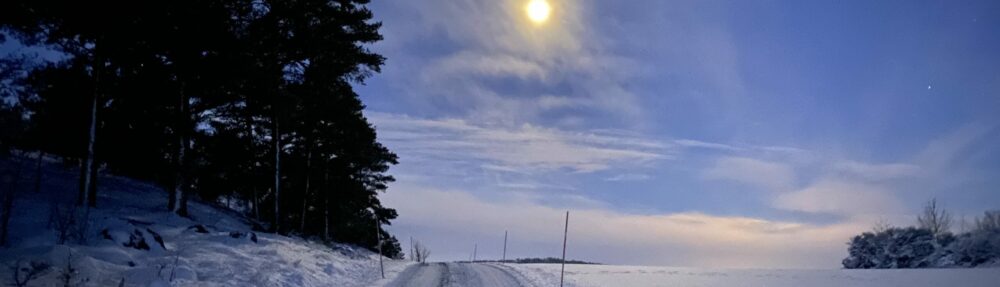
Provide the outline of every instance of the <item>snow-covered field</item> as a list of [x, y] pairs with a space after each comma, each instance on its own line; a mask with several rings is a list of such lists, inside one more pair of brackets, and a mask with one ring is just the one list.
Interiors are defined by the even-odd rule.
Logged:
[[[801, 286], [822, 287], [863, 286], [904, 286], [908, 287], [931, 286], [993, 287], [1000, 286], [1000, 269], [994, 268], [959, 269], [860, 270], [795, 270], [773, 269], [719, 269], [602, 265], [578, 265], [572, 264], [566, 266], [566, 279], [569, 286], [742, 286], [797, 287]], [[539, 284], [558, 284], [560, 268], [560, 264], [507, 264], [510, 267]]]
[[[72, 286], [118, 286], [124, 280], [126, 286], [365, 286], [380, 285], [389, 281], [379, 279], [377, 255], [362, 249], [345, 245], [330, 247], [297, 238], [251, 231], [250, 223], [234, 212], [197, 202], [190, 202], [191, 219], [180, 217], [166, 211], [166, 193], [156, 186], [147, 183], [120, 177], [102, 176], [98, 207], [90, 211], [85, 244], [72, 240], [66, 244], [57, 244], [54, 209], [58, 207], [69, 208], [76, 197], [76, 170], [61, 167], [58, 163], [46, 163], [43, 172], [42, 192], [34, 193], [34, 164], [22, 162], [24, 168], [14, 204], [10, 233], [11, 247], [0, 249], [0, 285], [7, 286], [13, 282], [13, 269], [7, 266], [28, 266], [32, 261], [50, 265], [38, 278], [29, 282], [26, 286], [63, 286], [63, 274], [71, 274]], [[410, 264], [405, 261], [386, 260], [387, 276], [392, 277]], [[12, 161], [0, 161], [4, 169], [11, 169]], [[122, 245], [146, 246], [140, 249]], [[69, 261], [74, 272], [67, 272]], [[162, 246], [156, 239], [156, 235], [162, 239]], [[205, 228], [199, 233], [197, 225]]]

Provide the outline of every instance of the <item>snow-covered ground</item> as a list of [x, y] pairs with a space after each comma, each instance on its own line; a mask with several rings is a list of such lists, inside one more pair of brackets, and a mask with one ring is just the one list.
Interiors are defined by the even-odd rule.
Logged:
[[[801, 286], [822, 287], [863, 286], [904, 286], [908, 287], [931, 286], [993, 287], [1000, 286], [1000, 268], [952, 269], [862, 270], [838, 270], [736, 269], [717, 269], [607, 265], [581, 265], [571, 264], [566, 266], [566, 286], [742, 286], [797, 287]], [[540, 286], [558, 286], [560, 264], [506, 264]]]
[[[34, 164], [22, 161], [22, 171], [10, 229], [10, 247], [0, 249], [0, 285], [13, 284], [13, 265], [29, 266], [32, 261], [51, 266], [26, 286], [63, 286], [62, 276], [68, 273], [68, 260], [74, 270], [71, 280], [79, 286], [118, 286], [124, 280], [126, 286], [378, 286], [389, 281], [380, 279], [377, 255], [363, 249], [347, 245], [327, 246], [296, 238], [251, 231], [251, 223], [234, 212], [199, 202], [190, 202], [191, 218], [183, 218], [166, 211], [166, 193], [155, 185], [125, 178], [110, 176], [101, 176], [98, 208], [90, 210], [85, 244], [72, 240], [66, 244], [58, 244], [54, 211], [60, 207], [65, 215], [76, 197], [76, 170], [53, 162], [45, 163], [43, 170], [42, 192], [34, 193]], [[411, 264], [406, 261], [385, 260], [387, 276], [391, 278]], [[1, 160], [0, 167], [9, 171], [16, 162]], [[162, 239], [162, 245], [156, 240], [157, 235]], [[139, 249], [126, 246], [144, 246]]]
[[534, 281], [525, 277], [514, 269], [495, 263], [428, 263], [412, 265], [398, 275], [385, 287], [399, 287], [436, 286], [453, 287], [476, 286], [512, 287], [531, 286], [549, 286], [553, 285]]
[[[126, 286], [443, 286], [492, 286], [558, 286], [560, 265], [556, 264], [429, 264], [430, 268], [420, 269], [408, 261], [385, 260], [387, 279], [380, 279], [377, 256], [366, 250], [346, 245], [326, 246], [301, 239], [252, 231], [250, 223], [237, 213], [204, 203], [191, 202], [191, 218], [182, 218], [165, 211], [166, 193], [156, 186], [148, 183], [114, 176], [102, 176], [100, 180], [99, 207], [90, 211], [84, 244], [71, 239], [67, 244], [57, 244], [56, 209], [65, 215], [76, 196], [76, 170], [50, 161], [43, 166], [42, 192], [34, 193], [34, 170], [31, 161], [20, 162], [22, 170], [10, 228], [10, 247], [0, 249], [0, 286], [13, 283], [13, 266], [28, 267], [32, 262], [45, 263], [50, 267], [26, 286], [62, 286], [63, 275], [71, 273], [72, 286], [118, 286], [124, 280]], [[924, 286], [1000, 286], [1000, 269], [832, 270], [786, 270], [718, 269], [571, 264], [566, 266], [566, 286]], [[0, 160], [0, 172], [9, 171], [18, 163]], [[73, 272], [68, 272], [67, 262], [71, 263]], [[123, 245], [144, 246], [139, 249]]]

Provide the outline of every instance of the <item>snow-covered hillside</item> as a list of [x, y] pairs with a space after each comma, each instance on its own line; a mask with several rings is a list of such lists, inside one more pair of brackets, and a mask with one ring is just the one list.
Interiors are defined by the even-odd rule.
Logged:
[[[85, 229], [82, 224], [69, 224], [70, 212], [82, 217], [86, 210], [71, 210], [76, 196], [77, 170], [54, 162], [44, 163], [42, 170], [43, 176], [41, 192], [34, 193], [35, 169], [32, 161], [1, 160], [0, 165], [9, 178], [19, 163], [22, 167], [12, 214], [9, 247], [0, 249], [0, 285], [13, 284], [15, 270], [7, 266], [20, 266], [17, 276], [24, 278], [30, 271], [32, 263], [44, 270], [26, 286], [63, 286], [64, 280], [72, 281], [70, 286], [119, 286], [124, 280], [124, 286], [358, 286], [381, 285], [377, 256], [369, 251], [346, 245], [331, 247], [297, 238], [252, 231], [250, 223], [237, 213], [200, 202], [191, 202], [191, 218], [180, 217], [165, 211], [166, 193], [155, 185], [130, 179], [105, 175], [101, 177], [98, 207], [90, 210]], [[409, 264], [404, 261], [386, 260], [387, 276], [393, 276]], [[77, 233], [84, 234], [83, 239], [71, 238], [64, 244], [59, 244], [59, 225], [68, 226], [67, 237]]]
[[[743, 286], [796, 287], [800, 286], [823, 287], [862, 286], [899, 286], [914, 287], [925, 286], [929, 287], [936, 286], [991, 287], [1000, 285], [1000, 268], [946, 269], [909, 269], [847, 270], [836, 269], [824, 270], [754, 269], [719, 269], [664, 267], [602, 265], [566, 265], [566, 275], [567, 286]], [[558, 283], [560, 264], [508, 264], [508, 266], [536, 282]]]

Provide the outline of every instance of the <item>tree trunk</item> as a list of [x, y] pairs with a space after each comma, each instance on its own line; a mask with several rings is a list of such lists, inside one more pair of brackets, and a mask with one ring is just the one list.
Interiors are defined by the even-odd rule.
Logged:
[[306, 171], [305, 186], [303, 194], [302, 207], [301, 215], [300, 220], [300, 231], [304, 233], [305, 232], [305, 228], [307, 212], [307, 204], [310, 190], [311, 168], [312, 149], [312, 145], [307, 142], [308, 147], [307, 148]]
[[188, 100], [183, 90], [183, 83], [181, 85], [178, 102], [178, 108], [174, 126], [174, 131], [177, 136], [177, 150], [175, 160], [174, 181], [169, 196], [168, 208], [171, 212], [175, 212], [179, 215], [186, 216], [186, 198], [184, 194], [186, 189], [187, 181], [187, 148], [188, 144], [187, 135], [187, 110]]
[[280, 169], [281, 149], [280, 136], [281, 138], [280, 127], [278, 120], [277, 111], [274, 111], [273, 122], [274, 127], [273, 130], [272, 139], [274, 146], [275, 159], [274, 166], [274, 189], [275, 193], [274, 202], [274, 219], [272, 227], [276, 233], [280, 233], [281, 216], [280, 209]]
[[103, 62], [100, 57], [95, 57], [95, 66], [93, 70], [94, 85], [94, 89], [92, 97], [92, 107], [90, 117], [90, 126], [88, 135], [88, 139], [86, 155], [81, 167], [80, 190], [77, 204], [82, 205], [86, 204], [92, 207], [96, 205], [96, 199], [91, 196], [96, 193], [96, 190], [91, 190], [93, 185], [92, 182], [95, 163], [95, 147], [97, 124], [97, 116], [100, 91], [99, 92], [100, 80], [100, 76], [103, 69]]
[[[168, 195], [167, 210], [170, 212], [176, 212], [178, 198], [177, 189], [179, 178], [177, 177], [177, 173], [175, 170], [173, 179], [170, 183], [170, 186], [167, 187]], [[177, 152], [174, 153], [173, 158], [173, 168], [176, 169], [178, 168], [178, 162], [180, 162], [180, 158], [179, 154], [180, 148], [178, 148]]]
[[42, 150], [38, 150], [38, 153], [36, 159], [35, 181], [34, 186], [34, 193], [41, 193], [42, 173], [42, 164], [44, 156], [44, 152]]
[[259, 203], [260, 203], [255, 171], [256, 173], [255, 166], [256, 159], [254, 153], [255, 149], [254, 134], [254, 120], [250, 108], [249, 97], [245, 99], [246, 111], [244, 114], [246, 125], [246, 137], [248, 141], [248, 150], [250, 153], [250, 160], [247, 168], [251, 177], [248, 181], [252, 194], [253, 214], [256, 220], [261, 221]]
[[327, 168], [324, 168], [323, 192], [324, 196], [324, 230], [323, 232], [324, 240], [330, 240], [330, 229], [329, 231], [330, 223], [330, 207], [329, 196], [330, 198], [329, 172]]
[[6, 188], [3, 193], [3, 208], [0, 212], [0, 246], [7, 246], [9, 224], [12, 213], [13, 203], [14, 201], [21, 172], [21, 162], [16, 162], [16, 169], [12, 177], [9, 178], [9, 183], [2, 188]]
[[259, 202], [258, 190], [256, 186], [253, 187], [252, 188], [252, 196], [253, 196], [252, 200], [254, 216], [255, 216], [256, 220], [260, 221], [261, 219], [260, 215]]
[[179, 182], [175, 190], [178, 195], [178, 200], [176, 214], [184, 217], [188, 216], [188, 209], [187, 207], [188, 199], [190, 195], [188, 183], [188, 172], [189, 166], [187, 153], [191, 152], [190, 151], [188, 136], [182, 136], [180, 142], [182, 146], [180, 151], [181, 165], [181, 169], [178, 173]]
[[95, 207], [96, 205], [97, 192], [98, 174], [98, 168], [96, 159], [92, 162], [91, 169], [92, 171], [90, 175], [89, 186], [88, 207]]
[[[174, 175], [174, 177], [168, 190], [168, 205], [167, 207], [169, 212], [175, 212], [177, 207], [178, 196], [177, 189], [179, 179], [176, 175], [177, 175], [176, 170]], [[175, 153], [173, 157], [174, 157], [174, 168], [177, 169], [179, 165], [176, 163], [180, 162], [180, 157], [178, 153]], [[178, 152], [181, 150], [178, 148]]]
[[175, 189], [178, 200], [176, 213], [181, 216], [188, 216], [187, 204], [189, 195], [189, 172], [190, 166], [188, 158], [190, 151], [190, 131], [191, 127], [189, 123], [191, 119], [189, 104], [189, 99], [185, 91], [185, 86], [182, 82], [179, 89], [180, 97], [179, 116], [177, 125], [179, 138], [179, 168], [176, 175], [179, 180]]

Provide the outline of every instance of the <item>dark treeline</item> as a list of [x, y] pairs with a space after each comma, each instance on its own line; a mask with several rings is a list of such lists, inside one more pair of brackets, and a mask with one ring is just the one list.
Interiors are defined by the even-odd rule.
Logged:
[[361, 113], [364, 107], [351, 86], [378, 72], [385, 59], [365, 47], [382, 39], [365, 0], [315, 1], [226, 0], [92, 1], [11, 0], [0, 3], [0, 37], [16, 39], [25, 45], [42, 47], [60, 55], [59, 61], [7, 57], [2, 64], [5, 96], [2, 146], [9, 148], [56, 156], [80, 167], [79, 205], [100, 207], [98, 170], [156, 182], [171, 194], [163, 207], [182, 216], [188, 216], [187, 202], [194, 197], [211, 202], [234, 198], [242, 210], [270, 230], [374, 247], [376, 223], [384, 239], [383, 249], [390, 256], [401, 255], [397, 240], [380, 228], [398, 215], [393, 209], [382, 206], [377, 196], [394, 179], [385, 173], [398, 158], [378, 142], [373, 127]]
[[[549, 257], [544, 258], [524, 258], [501, 260], [478, 260], [475, 262], [493, 262], [516, 263], [528, 264], [539, 263], [550, 263], [554, 264], [563, 263], [563, 261], [561, 258]], [[568, 264], [581, 264], [600, 265], [601, 263], [590, 262], [586, 261], [578, 260], [566, 260], [565, 263]]]

